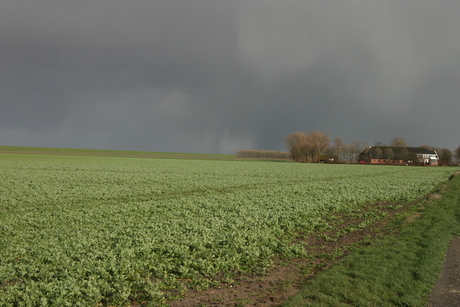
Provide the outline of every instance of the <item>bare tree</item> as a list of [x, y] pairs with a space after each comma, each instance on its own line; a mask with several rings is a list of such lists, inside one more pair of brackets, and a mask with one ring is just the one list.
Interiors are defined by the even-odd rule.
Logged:
[[262, 150], [240, 150], [236, 152], [236, 156], [239, 158], [244, 158], [263, 159], [290, 159], [290, 155], [289, 152], [280, 151]]
[[452, 159], [453, 155], [452, 151], [446, 148], [442, 148], [439, 153], [439, 157], [441, 164], [446, 165], [451, 165], [452, 163]]
[[295, 132], [288, 135], [284, 140], [287, 147], [289, 151], [291, 156], [291, 160], [299, 162], [313, 162], [318, 163], [320, 160], [320, 155], [326, 151], [330, 143], [329, 134], [315, 131], [308, 134], [301, 132]]
[[394, 138], [391, 143], [390, 146], [399, 147], [406, 147], [408, 146], [405, 140], [401, 137], [396, 137], [398, 138]]
[[366, 142], [360, 141], [355, 141], [357, 142], [353, 142], [352, 144], [356, 149], [358, 152], [358, 154], [362, 152], [365, 148], [369, 146]]
[[349, 145], [345, 145], [343, 150], [345, 158], [349, 163], [357, 162], [359, 154], [368, 146], [367, 143], [361, 141], [357, 141]]
[[454, 150], [455, 156], [457, 160], [460, 160], [460, 145], [458, 148]]
[[336, 155], [336, 151], [335, 146], [331, 145], [333, 146], [330, 145], [323, 153], [323, 154], [330, 155]]
[[312, 162], [316, 163], [320, 162], [320, 156], [328, 147], [331, 141], [328, 133], [324, 133], [316, 131], [312, 131], [307, 137], [307, 141], [309, 149], [309, 153], [311, 153]]
[[353, 163], [357, 161], [358, 154], [361, 152], [356, 145], [356, 144], [352, 143], [354, 144], [346, 145], [344, 146], [343, 155], [346, 161], [350, 163]]
[[437, 149], [433, 146], [427, 145], [421, 145], [420, 147], [424, 148], [428, 150], [434, 151]]
[[291, 160], [298, 162], [307, 162], [306, 151], [305, 146], [306, 148], [307, 142], [307, 136], [305, 133], [301, 132], [295, 132], [290, 134], [286, 137], [284, 141], [290, 154], [291, 158]]
[[339, 161], [341, 160], [342, 155], [345, 145], [345, 144], [342, 139], [343, 138], [337, 137], [334, 140], [334, 149], [335, 153], [338, 157]]
[[359, 154], [365, 150], [369, 145], [365, 142], [361, 141], [356, 141], [351, 144], [351, 149], [353, 150], [353, 154], [352, 161], [357, 161], [358, 159]]

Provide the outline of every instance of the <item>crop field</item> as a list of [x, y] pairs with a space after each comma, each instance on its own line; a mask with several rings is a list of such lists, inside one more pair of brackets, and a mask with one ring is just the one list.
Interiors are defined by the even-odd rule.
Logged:
[[126, 156], [149, 157], [174, 157], [197, 158], [226, 158], [230, 159], [236, 157], [236, 155], [224, 154], [210, 154], [188, 153], [166, 152], [138, 151], [116, 150], [85, 149], [67, 148], [34, 147], [14, 146], [8, 146], [0, 145], [0, 153], [17, 153], [40, 154], [66, 155], [70, 155], [113, 156]]
[[325, 217], [337, 212], [350, 212], [366, 204], [386, 201], [405, 203], [418, 199], [428, 193], [439, 183], [448, 179], [457, 169], [445, 167], [408, 167], [308, 164], [228, 160], [171, 159], [161, 158], [0, 154], [0, 306], [131, 306], [160, 305], [190, 289], [205, 289], [213, 286], [231, 284], [239, 274], [264, 274], [276, 258], [289, 259], [308, 257], [308, 251], [297, 236], [326, 228]]

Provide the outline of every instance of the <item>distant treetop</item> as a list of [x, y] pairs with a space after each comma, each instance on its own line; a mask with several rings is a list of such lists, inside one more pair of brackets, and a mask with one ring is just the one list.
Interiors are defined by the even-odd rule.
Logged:
[[401, 137], [396, 137], [398, 138], [394, 138], [391, 143], [390, 146], [397, 147], [406, 147], [408, 146], [405, 140]]

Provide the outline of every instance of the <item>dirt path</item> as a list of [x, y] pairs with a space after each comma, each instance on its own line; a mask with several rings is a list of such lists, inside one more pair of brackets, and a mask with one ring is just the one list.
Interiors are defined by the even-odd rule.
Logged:
[[428, 306], [433, 307], [454, 307], [460, 306], [460, 236], [451, 241], [446, 256], [441, 276], [431, 294], [430, 301]]
[[[278, 306], [297, 293], [305, 282], [316, 274], [328, 268], [344, 256], [352, 251], [351, 247], [360, 244], [366, 244], [363, 239], [380, 237], [393, 230], [384, 228], [395, 215], [406, 211], [410, 204], [399, 207], [396, 203], [373, 203], [365, 206], [356, 212], [332, 214], [325, 219], [334, 226], [329, 230], [320, 230], [307, 236], [304, 236], [298, 240], [307, 243], [307, 251], [310, 256], [305, 258], [287, 261], [274, 260], [274, 265], [265, 275], [257, 276], [240, 276], [235, 278], [235, 285], [218, 287], [199, 291], [189, 290], [182, 298], [168, 302], [170, 307], [200, 306], [219, 307], [246, 306], [269, 307]], [[371, 216], [381, 216], [375, 221], [362, 228], [358, 227]], [[350, 232], [342, 230], [349, 229], [357, 229]]]

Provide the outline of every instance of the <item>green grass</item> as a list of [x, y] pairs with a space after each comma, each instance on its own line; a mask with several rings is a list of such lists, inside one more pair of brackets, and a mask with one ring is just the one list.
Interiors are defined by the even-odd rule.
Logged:
[[282, 306], [422, 306], [426, 306], [431, 291], [439, 276], [449, 242], [456, 236], [460, 235], [460, 177], [449, 183], [441, 199], [420, 201], [414, 208], [418, 208], [420, 212], [413, 212], [412, 216], [400, 218], [394, 226], [398, 233], [383, 238], [366, 247], [359, 248], [336, 265], [307, 282], [300, 294], [291, 299]]
[[192, 157], [199, 158], [236, 158], [236, 155], [222, 154], [187, 153], [167, 152], [145, 151], [108, 150], [96, 149], [59, 148], [45, 147], [6, 146], [0, 146], [0, 152], [17, 153], [31, 153], [54, 154], [63, 154], [86, 155], [116, 156], [127, 156], [158, 157], [183, 157], [188, 158]]

